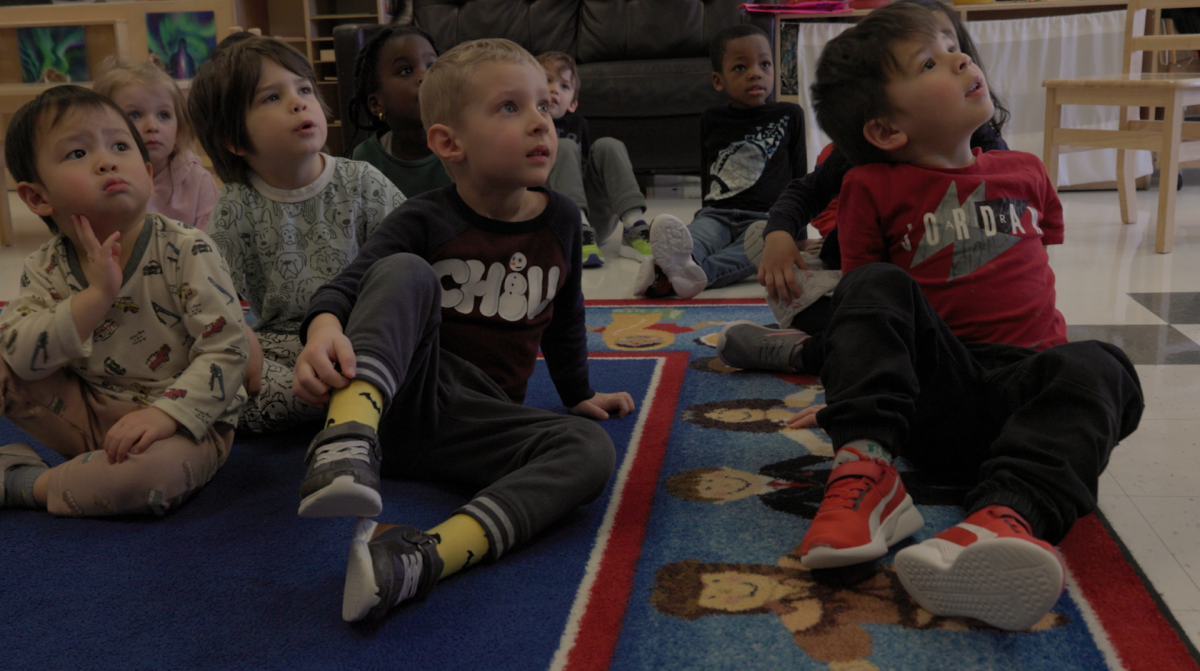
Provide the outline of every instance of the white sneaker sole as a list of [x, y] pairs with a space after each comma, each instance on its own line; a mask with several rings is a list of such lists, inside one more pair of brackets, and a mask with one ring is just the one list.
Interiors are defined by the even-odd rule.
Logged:
[[853, 565], [874, 560], [886, 555], [890, 546], [919, 531], [924, 525], [924, 519], [913, 503], [911, 496], [906, 493], [904, 500], [876, 530], [869, 543], [855, 547], [838, 549], [822, 546], [814, 547], [801, 557], [801, 563], [806, 568], [833, 568]]
[[935, 538], [897, 552], [894, 566], [898, 576], [908, 593], [920, 606], [937, 615], [975, 618], [1000, 629], [1020, 632], [1032, 627], [1055, 605], [1063, 589], [1064, 571], [1062, 564], [1054, 554], [1030, 542], [1016, 538], [996, 538], [978, 541], [966, 547]]
[[300, 503], [298, 516], [308, 518], [341, 517], [375, 517], [382, 513], [382, 500], [379, 492], [370, 487], [358, 483], [349, 475], [343, 475], [336, 478], [326, 486], [304, 498]]
[[704, 272], [692, 259], [692, 237], [685, 224], [673, 215], [659, 215], [651, 225], [650, 242], [654, 260], [668, 277], [677, 296], [683, 299], [691, 299], [707, 287], [707, 278]]
[[378, 524], [371, 519], [361, 519], [356, 523], [354, 536], [350, 547], [343, 598], [342, 616], [345, 621], [351, 622], [363, 619], [380, 601], [371, 557], [368, 544]]

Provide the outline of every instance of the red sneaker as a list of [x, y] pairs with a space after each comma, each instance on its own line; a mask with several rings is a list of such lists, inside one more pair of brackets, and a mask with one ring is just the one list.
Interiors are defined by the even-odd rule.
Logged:
[[833, 469], [827, 482], [823, 501], [801, 544], [801, 563], [807, 568], [830, 568], [851, 565], [876, 559], [887, 554], [889, 546], [923, 528], [924, 520], [907, 493], [895, 468], [884, 460], [863, 460], [844, 462]]
[[894, 567], [902, 583], [912, 598], [925, 609], [937, 615], [972, 617], [1001, 629], [1019, 631], [1032, 627], [1054, 606], [1065, 586], [1065, 569], [1059, 556], [1051, 545], [1032, 536], [1027, 521], [1008, 507], [989, 506], [973, 514], [961, 523], [922, 543], [903, 549], [896, 554]]

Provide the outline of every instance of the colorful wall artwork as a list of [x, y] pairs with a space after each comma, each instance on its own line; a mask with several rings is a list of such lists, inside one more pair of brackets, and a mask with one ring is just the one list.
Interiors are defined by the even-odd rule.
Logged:
[[216, 46], [216, 29], [213, 11], [194, 12], [146, 13], [146, 20], [148, 44], [151, 55], [159, 59], [174, 79], [189, 79], [193, 77], [197, 68], [206, 61]]
[[43, 82], [59, 83], [77, 81], [87, 81], [89, 77], [84, 30], [83, 26], [55, 26], [47, 27], [18, 28], [17, 32], [22, 81], [26, 83]]

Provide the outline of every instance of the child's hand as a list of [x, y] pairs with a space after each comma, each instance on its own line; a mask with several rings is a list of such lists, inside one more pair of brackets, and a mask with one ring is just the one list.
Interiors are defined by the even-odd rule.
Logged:
[[344, 334], [337, 317], [329, 313], [323, 313], [314, 318], [309, 325], [307, 343], [297, 359], [292, 386], [293, 393], [303, 402], [312, 406], [319, 407], [328, 403], [330, 388], [340, 389], [346, 386], [355, 375], [356, 358], [350, 341]]
[[83, 254], [79, 259], [85, 276], [90, 286], [95, 287], [110, 300], [116, 297], [122, 284], [123, 272], [119, 262], [121, 247], [119, 242], [120, 232], [113, 232], [103, 243], [99, 242], [89, 220], [84, 215], [72, 214], [71, 219], [77, 232]]
[[120, 419], [108, 432], [105, 438], [104, 447], [110, 464], [123, 462], [127, 455], [140, 454], [155, 442], [171, 437], [178, 429], [178, 423], [164, 411], [152, 407], [131, 412]]
[[247, 324], [246, 329], [249, 351], [248, 363], [244, 383], [247, 393], [253, 396], [258, 394], [261, 390], [263, 359], [263, 351], [260, 343], [252, 329]]
[[786, 425], [792, 429], [796, 429], [819, 426], [815, 415], [827, 405], [823, 404], [817, 404], [803, 409], [790, 418], [785, 421]]
[[598, 392], [590, 399], [581, 402], [569, 410], [571, 413], [599, 420], [605, 420], [609, 418], [611, 413], [615, 411], [618, 417], [623, 417], [634, 410], [634, 403], [630, 394], [626, 392], [602, 393]]
[[802, 293], [794, 275], [793, 267], [807, 268], [800, 251], [791, 235], [787, 231], [777, 230], [766, 235], [764, 239], [764, 250], [757, 277], [759, 283], [765, 287], [772, 299], [790, 302], [799, 298]]

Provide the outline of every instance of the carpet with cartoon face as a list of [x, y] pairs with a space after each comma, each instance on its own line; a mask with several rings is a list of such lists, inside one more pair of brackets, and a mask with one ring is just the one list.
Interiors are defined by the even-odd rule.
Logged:
[[[165, 518], [74, 519], [21, 510], [0, 510], [0, 561], [5, 577], [0, 599], [5, 625], [0, 667], [17, 669], [242, 668], [617, 669], [881, 669], [1197, 669], [1194, 653], [1099, 518], [1083, 518], [1060, 548], [1069, 568], [1068, 588], [1050, 613], [1028, 632], [1002, 632], [968, 619], [935, 617], [909, 600], [886, 557], [876, 563], [837, 571], [806, 571], [793, 555], [820, 503], [832, 453], [829, 438], [818, 430], [790, 430], [782, 420], [825, 398], [818, 380], [806, 376], [743, 372], [727, 368], [714, 356], [717, 333], [730, 320], [773, 321], [761, 301], [589, 302], [587, 321], [593, 387], [600, 391], [630, 391], [638, 406], [634, 414], [602, 423], [617, 448], [617, 468], [605, 494], [494, 564], [479, 565], [441, 582], [425, 600], [399, 607], [381, 621], [347, 624], [340, 619], [341, 596], [353, 520], [297, 518], [303, 454], [315, 427], [266, 436], [239, 436], [228, 462], [196, 497]], [[385, 480], [381, 520], [431, 528], [468, 499], [472, 492], [428, 483]], [[929, 537], [962, 520], [961, 489], [927, 480], [901, 464], [904, 481], [926, 521], [924, 529], [894, 549]], [[564, 412], [543, 364], [539, 362], [527, 403]], [[5, 420], [0, 420], [0, 444], [30, 440]], [[53, 465], [63, 460], [39, 444], [37, 450]]]

